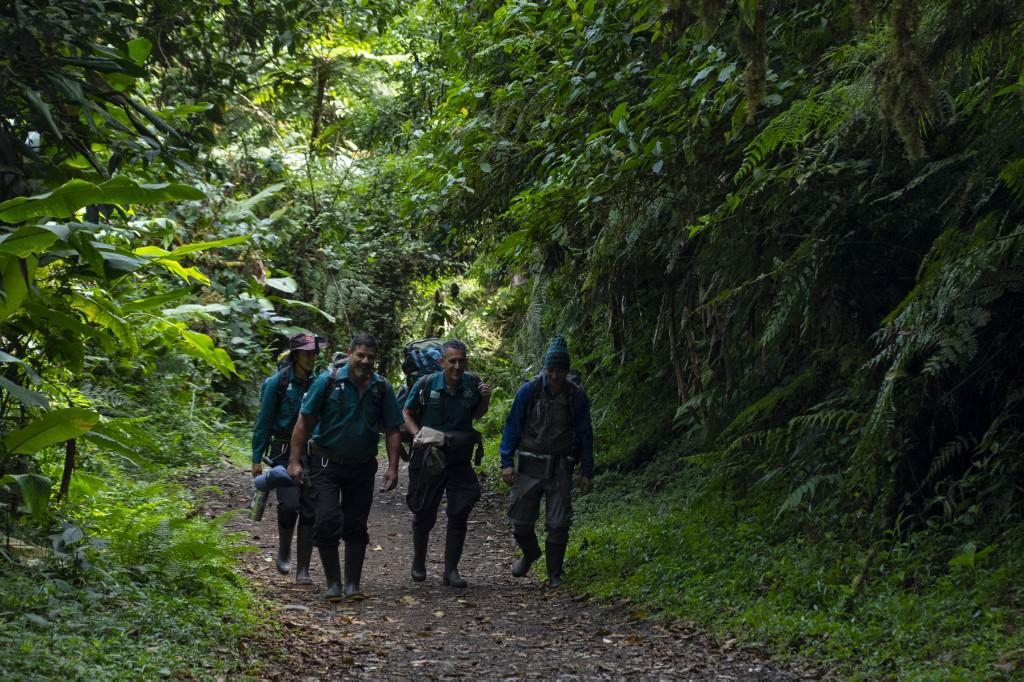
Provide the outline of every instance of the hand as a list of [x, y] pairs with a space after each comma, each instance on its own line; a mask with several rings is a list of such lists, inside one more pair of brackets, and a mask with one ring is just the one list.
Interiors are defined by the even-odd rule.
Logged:
[[255, 477], [262, 473], [262, 467], [261, 463], [252, 463], [252, 476]]
[[515, 480], [515, 473], [513, 467], [507, 467], [502, 469], [501, 474], [502, 481], [509, 485], [513, 484]]
[[290, 462], [287, 470], [296, 485], [301, 485], [303, 478], [303, 468], [301, 462]]
[[589, 477], [581, 475], [578, 482], [578, 486], [582, 493], [587, 494], [591, 491], [592, 487], [592, 481]]
[[396, 488], [398, 481], [398, 472], [397, 467], [393, 468], [389, 467], [383, 474], [381, 492], [388, 492], [393, 490]]
[[492, 391], [492, 386], [486, 383], [479, 383], [478, 390], [481, 397], [486, 399], [491, 397]]

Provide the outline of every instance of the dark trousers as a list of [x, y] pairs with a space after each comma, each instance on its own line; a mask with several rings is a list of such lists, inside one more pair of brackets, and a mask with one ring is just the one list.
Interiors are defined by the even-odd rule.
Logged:
[[564, 460], [556, 466], [555, 474], [550, 478], [541, 480], [518, 472], [509, 497], [508, 516], [518, 532], [529, 532], [532, 536], [535, 524], [538, 518], [541, 499], [545, 499], [545, 523], [548, 541], [563, 545], [567, 543], [572, 520], [571, 483], [571, 473]]
[[[310, 526], [314, 525], [315, 511], [311, 487], [305, 482], [299, 486], [288, 486], [276, 488], [278, 519], [282, 525], [293, 526], [297, 514], [299, 524], [303, 526]], [[287, 469], [289, 457], [289, 448], [287, 442], [272, 442], [269, 458], [276, 465], [284, 465]]]
[[346, 463], [312, 457], [306, 470], [306, 482], [312, 489], [315, 511], [314, 544], [320, 547], [337, 547], [340, 541], [361, 545], [369, 543], [367, 524], [372, 502], [378, 461], [374, 458], [360, 463]]
[[442, 497], [447, 496], [447, 504], [446, 511], [448, 528], [465, 530], [468, 526], [469, 515], [481, 495], [481, 488], [475, 471], [469, 462], [452, 465], [432, 474], [424, 472], [422, 451], [415, 451], [409, 466], [409, 485], [406, 501], [413, 514], [412, 527], [414, 531], [428, 532], [434, 527]]

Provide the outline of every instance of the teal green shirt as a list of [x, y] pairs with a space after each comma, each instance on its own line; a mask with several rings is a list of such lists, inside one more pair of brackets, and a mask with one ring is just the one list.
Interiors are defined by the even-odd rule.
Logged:
[[344, 460], [361, 461], [376, 457], [380, 433], [386, 429], [397, 428], [402, 421], [397, 401], [388, 381], [375, 372], [361, 398], [355, 386], [348, 377], [348, 364], [340, 369], [329, 395], [325, 395], [329, 378], [329, 371], [322, 372], [308, 389], [302, 403], [301, 414], [314, 416], [318, 419], [311, 437], [318, 445], [335, 453]]
[[[283, 439], [290, 439], [291, 432], [298, 417], [303, 394], [309, 383], [309, 379], [300, 379], [294, 375], [294, 367], [287, 367], [287, 379], [282, 377], [283, 372], [277, 372], [264, 381], [261, 391], [261, 403], [252, 438], [252, 463], [260, 463], [263, 455], [267, 450], [272, 438]], [[279, 383], [283, 380], [287, 380], [288, 384], [283, 396], [279, 396]]]
[[[472, 415], [481, 400], [478, 388], [480, 383], [479, 377], [468, 372], [464, 373], [461, 383], [452, 394], [445, 387], [443, 372], [436, 372], [418, 380], [410, 391], [405, 406], [415, 417], [420, 427], [427, 426], [442, 431], [472, 430]], [[421, 392], [425, 381], [430, 383], [425, 406], [421, 406]]]

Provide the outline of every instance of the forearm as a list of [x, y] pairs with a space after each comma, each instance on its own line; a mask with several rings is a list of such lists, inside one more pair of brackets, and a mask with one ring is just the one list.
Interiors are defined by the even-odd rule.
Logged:
[[385, 431], [385, 438], [386, 450], [388, 458], [388, 465], [389, 469], [397, 471], [400, 459], [400, 449], [401, 439], [399, 430], [396, 428]]
[[408, 409], [404, 409], [402, 412], [407, 431], [414, 437], [419, 432], [420, 428], [413, 417], [411, 413]]
[[291, 438], [289, 464], [301, 464], [301, 458], [305, 451], [306, 442], [314, 420], [313, 416], [300, 414], [293, 429]]
[[483, 417], [487, 412], [489, 408], [490, 396], [483, 396], [471, 415], [472, 419], [477, 420]]

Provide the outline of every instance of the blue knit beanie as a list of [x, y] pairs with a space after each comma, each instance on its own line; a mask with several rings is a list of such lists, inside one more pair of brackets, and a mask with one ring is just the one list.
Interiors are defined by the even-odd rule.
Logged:
[[570, 357], [567, 346], [566, 340], [561, 336], [555, 336], [550, 340], [549, 345], [544, 357], [544, 367], [547, 369], [560, 369], [569, 370], [570, 366]]

